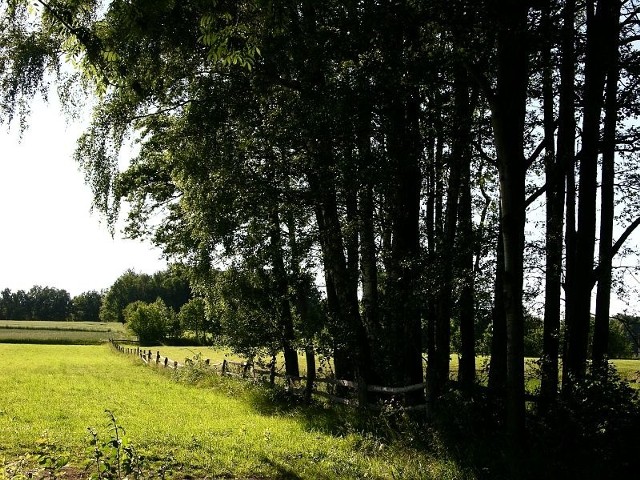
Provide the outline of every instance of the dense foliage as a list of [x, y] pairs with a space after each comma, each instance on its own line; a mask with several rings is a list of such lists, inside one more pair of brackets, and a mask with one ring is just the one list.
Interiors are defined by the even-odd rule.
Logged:
[[49, 320], [62, 321], [66, 320], [71, 316], [74, 306], [74, 302], [77, 297], [72, 300], [69, 294], [66, 290], [49, 287], [34, 286], [28, 291], [20, 290], [13, 292], [9, 289], [4, 289], [0, 294], [0, 319], [19, 320]]
[[124, 310], [128, 304], [138, 301], [151, 303], [159, 298], [176, 312], [190, 299], [192, 294], [190, 284], [185, 269], [174, 264], [166, 270], [157, 272], [152, 275], [136, 272], [129, 270], [123, 273], [106, 291], [100, 309], [99, 317], [102, 322], [124, 322]]
[[168, 308], [161, 299], [157, 299], [154, 303], [147, 303], [139, 301], [132, 302], [125, 307], [123, 313], [127, 328], [131, 330], [138, 338], [141, 345], [155, 345], [165, 340], [168, 336], [178, 334], [178, 337], [180, 332], [175, 330], [175, 312]]

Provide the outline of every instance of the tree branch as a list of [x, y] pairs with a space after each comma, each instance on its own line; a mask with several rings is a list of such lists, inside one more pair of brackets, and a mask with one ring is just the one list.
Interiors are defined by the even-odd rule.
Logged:
[[[619, 251], [624, 243], [640, 224], [640, 217], [638, 217], [627, 227], [623, 233], [619, 238], [614, 244], [611, 249], [610, 254], [611, 260]], [[593, 273], [594, 283], [599, 280], [599, 278], [602, 274], [602, 265], [600, 264], [594, 269]]]

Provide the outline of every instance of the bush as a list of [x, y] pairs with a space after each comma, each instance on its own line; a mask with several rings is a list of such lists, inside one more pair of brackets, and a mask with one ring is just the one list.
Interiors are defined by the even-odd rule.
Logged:
[[174, 319], [175, 315], [171, 309], [169, 309], [161, 299], [157, 299], [154, 303], [147, 303], [139, 301], [131, 303], [125, 308], [123, 312], [127, 328], [137, 335], [141, 345], [150, 345], [165, 340], [174, 324]]
[[[637, 468], [634, 464], [637, 453], [637, 437], [640, 426], [640, 395], [623, 380], [619, 376], [614, 367], [610, 367], [606, 378], [591, 372], [583, 379], [573, 384], [571, 393], [560, 401], [556, 409], [540, 419], [539, 429], [535, 437], [539, 443], [538, 448], [543, 454], [541, 463], [552, 469], [559, 478], [568, 477], [589, 479], [626, 478]], [[546, 472], [539, 472], [538, 478], [544, 477]]]

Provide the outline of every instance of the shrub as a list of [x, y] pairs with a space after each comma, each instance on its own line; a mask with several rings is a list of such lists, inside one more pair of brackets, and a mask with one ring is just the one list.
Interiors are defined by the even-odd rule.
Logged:
[[157, 299], [154, 303], [147, 303], [139, 301], [131, 303], [124, 309], [124, 316], [127, 328], [137, 335], [141, 345], [149, 345], [165, 340], [173, 323], [173, 318], [175, 315], [171, 309], [169, 309], [161, 299]]

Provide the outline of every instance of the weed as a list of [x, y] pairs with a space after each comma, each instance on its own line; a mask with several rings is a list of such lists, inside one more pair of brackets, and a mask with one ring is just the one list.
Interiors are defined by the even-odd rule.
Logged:
[[90, 427], [88, 429], [90, 435], [89, 439], [91, 459], [87, 469], [93, 468], [93, 472], [90, 476], [90, 480], [113, 480], [153, 478], [164, 478], [170, 461], [173, 457], [168, 457], [158, 470], [153, 472], [147, 466], [145, 458], [127, 438], [125, 429], [120, 425], [112, 411], [105, 410], [108, 420], [107, 428], [109, 432], [107, 440], [102, 440], [96, 430]]
[[46, 430], [36, 443], [38, 447], [37, 456], [38, 463], [44, 470], [45, 477], [52, 479], [56, 479], [63, 475], [63, 469], [69, 462], [70, 457], [68, 453], [64, 452], [58, 452], [50, 440], [47, 430]]

